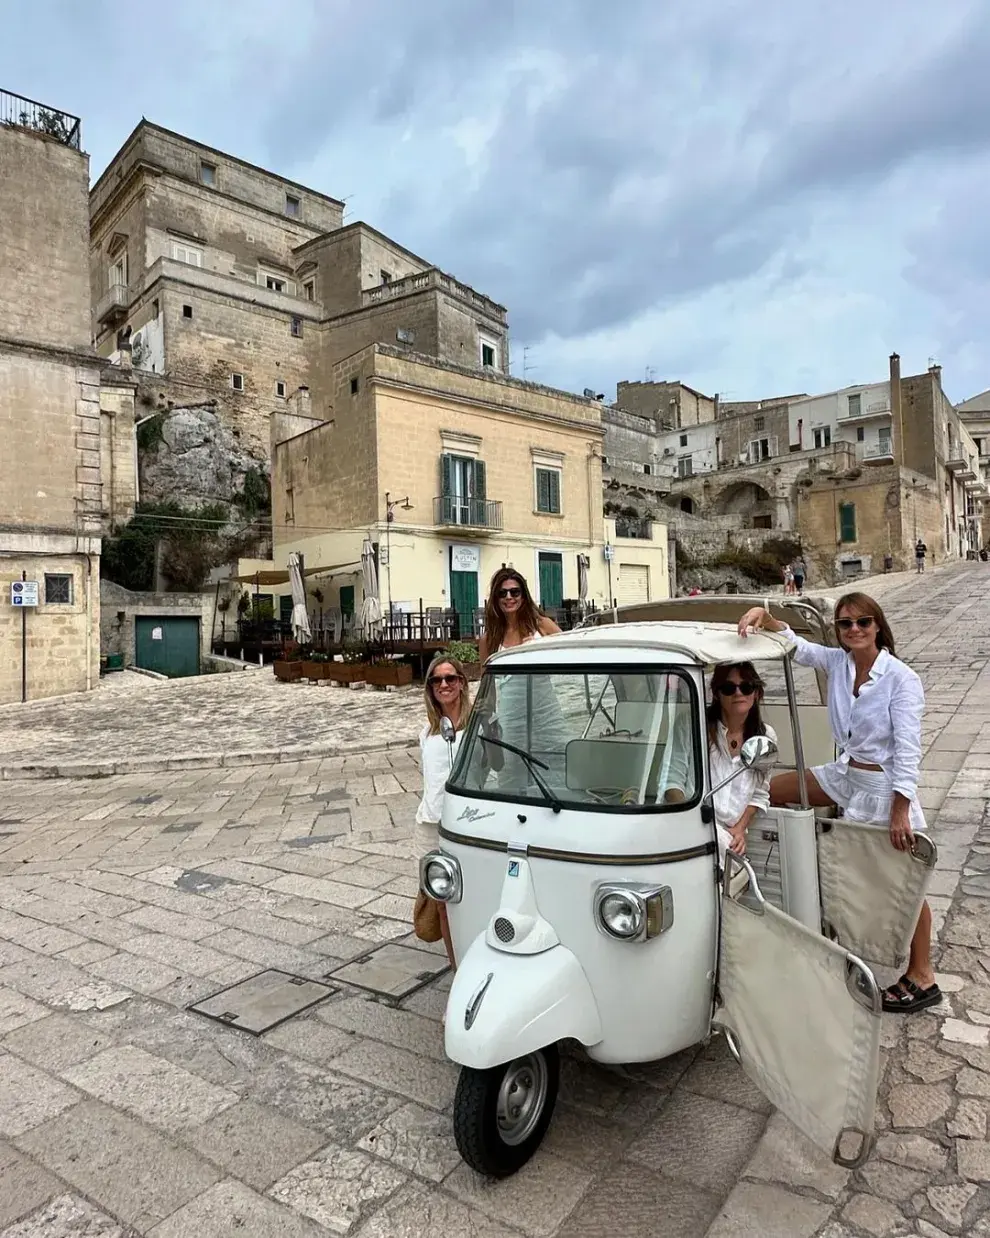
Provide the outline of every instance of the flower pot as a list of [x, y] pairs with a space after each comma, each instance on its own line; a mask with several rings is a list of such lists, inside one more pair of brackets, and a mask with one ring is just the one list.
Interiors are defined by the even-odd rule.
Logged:
[[364, 681], [369, 667], [361, 663], [351, 663], [333, 662], [325, 665], [326, 677], [337, 683], [348, 683]]
[[304, 661], [300, 664], [302, 667], [302, 677], [312, 680], [322, 680], [325, 676], [326, 664], [320, 662]]
[[303, 663], [299, 662], [275, 661], [273, 665], [275, 677], [282, 682], [295, 682], [301, 680], [303, 673]]
[[376, 686], [401, 686], [411, 684], [412, 680], [412, 668], [411, 664], [396, 662], [388, 662], [368, 667], [365, 676], [367, 682]]

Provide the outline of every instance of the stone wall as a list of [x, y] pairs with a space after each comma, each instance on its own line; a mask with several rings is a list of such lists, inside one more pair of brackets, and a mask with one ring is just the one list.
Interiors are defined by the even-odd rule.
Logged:
[[670, 430], [703, 424], [715, 420], [718, 397], [709, 397], [679, 382], [632, 382], [624, 381], [617, 384], [616, 404], [623, 410], [654, 420], [658, 432], [662, 431], [665, 422]]
[[135, 435], [135, 397], [138, 384], [120, 371], [114, 371], [108, 367], [101, 374], [100, 401], [100, 441], [102, 496], [102, 516], [105, 529], [112, 531], [128, 522], [133, 515], [137, 498], [137, 451]]

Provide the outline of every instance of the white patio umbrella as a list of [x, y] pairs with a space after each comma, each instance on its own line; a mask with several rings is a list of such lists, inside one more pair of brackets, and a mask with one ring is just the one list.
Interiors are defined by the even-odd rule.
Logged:
[[379, 586], [373, 546], [370, 537], [366, 537], [363, 543], [361, 556], [364, 597], [361, 613], [361, 629], [368, 640], [376, 635], [382, 620], [381, 606], [378, 594]]
[[305, 588], [299, 554], [293, 552], [289, 554], [287, 564], [293, 602], [291, 621], [295, 640], [303, 645], [311, 642], [312, 634], [306, 604]]
[[587, 602], [588, 586], [588, 572], [590, 565], [590, 556], [583, 554], [577, 555], [578, 577], [578, 593], [582, 612]]

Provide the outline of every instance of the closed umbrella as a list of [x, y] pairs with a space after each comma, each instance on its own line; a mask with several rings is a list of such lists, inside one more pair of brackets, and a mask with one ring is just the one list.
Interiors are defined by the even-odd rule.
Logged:
[[370, 639], [376, 634], [382, 620], [381, 607], [378, 594], [378, 577], [373, 547], [370, 537], [364, 539], [361, 556], [364, 597], [361, 613], [361, 626], [366, 638]]
[[582, 613], [587, 603], [588, 585], [588, 572], [590, 565], [590, 556], [583, 554], [577, 555], [578, 575], [578, 592], [580, 605]]
[[295, 640], [302, 644], [310, 644], [312, 635], [306, 604], [306, 599], [300, 557], [296, 551], [289, 554], [287, 564], [293, 604], [291, 621]]

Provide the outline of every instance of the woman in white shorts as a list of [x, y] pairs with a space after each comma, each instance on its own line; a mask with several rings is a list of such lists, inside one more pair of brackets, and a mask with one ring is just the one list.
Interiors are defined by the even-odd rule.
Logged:
[[[917, 792], [921, 752], [921, 720], [925, 703], [923, 686], [917, 674], [894, 655], [894, 640], [881, 607], [865, 593], [851, 592], [836, 603], [835, 618], [840, 648], [809, 643], [759, 607], [748, 610], [739, 623], [740, 636], [759, 629], [786, 633], [796, 646], [795, 662], [825, 672], [828, 678], [828, 713], [835, 743], [841, 754], [838, 760], [807, 771], [808, 797], [813, 807], [841, 807], [847, 819], [871, 824], [886, 823], [894, 848], [910, 850], [914, 833], [927, 829]], [[931, 911], [925, 901], [912, 941], [907, 971], [883, 993], [883, 1010], [908, 1013], [942, 1001], [931, 963]], [[770, 789], [771, 803], [781, 805], [799, 802], [798, 774], [791, 772], [773, 777]]]

